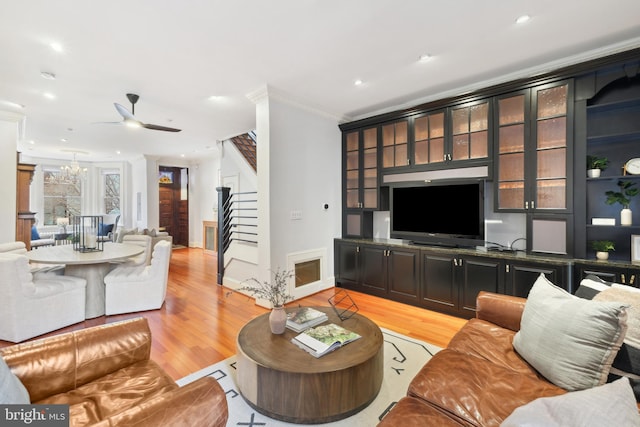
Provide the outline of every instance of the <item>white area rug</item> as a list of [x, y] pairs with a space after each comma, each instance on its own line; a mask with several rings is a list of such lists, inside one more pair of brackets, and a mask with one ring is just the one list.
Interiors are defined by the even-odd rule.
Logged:
[[[370, 427], [375, 426], [388, 410], [392, 408], [398, 400], [406, 394], [409, 383], [426, 362], [441, 349], [435, 346], [382, 328], [384, 339], [384, 378], [379, 394], [371, 404], [360, 412], [342, 420], [331, 423], [321, 424], [314, 424], [318, 426], [331, 426]], [[235, 426], [255, 426], [282, 427], [295, 425], [270, 418], [256, 411], [247, 404], [239, 393], [236, 383], [235, 355], [223, 361], [189, 375], [177, 381], [180, 386], [187, 384], [199, 378], [209, 375], [215, 378], [226, 392], [229, 411], [228, 427]], [[347, 347], [336, 351], [344, 351]]]

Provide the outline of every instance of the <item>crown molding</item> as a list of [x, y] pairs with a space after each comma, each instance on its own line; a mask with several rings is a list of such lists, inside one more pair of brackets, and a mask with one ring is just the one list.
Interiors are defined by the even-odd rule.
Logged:
[[312, 113], [339, 122], [352, 119], [352, 118], [328, 112], [320, 107], [312, 106], [297, 99], [292, 95], [267, 84], [246, 95], [249, 100], [256, 104], [266, 99], [274, 100]]
[[593, 61], [607, 56], [619, 54], [631, 50], [636, 49], [640, 47], [640, 37], [636, 37], [622, 42], [587, 51], [535, 66], [519, 70], [493, 78], [469, 84], [468, 85], [426, 96], [417, 98], [407, 102], [365, 113], [355, 115], [341, 123], [349, 121], [358, 121], [367, 118], [401, 110], [408, 109], [420, 105], [448, 98], [453, 98], [467, 94], [486, 88], [522, 79], [531, 78], [586, 62]]

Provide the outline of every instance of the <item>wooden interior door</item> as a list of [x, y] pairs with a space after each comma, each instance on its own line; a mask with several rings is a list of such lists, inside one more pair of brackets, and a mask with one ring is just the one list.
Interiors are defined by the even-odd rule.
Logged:
[[175, 238], [173, 223], [174, 209], [174, 192], [173, 188], [161, 186], [159, 189], [159, 226], [162, 228]]
[[[168, 183], [164, 182], [159, 183], [159, 226], [169, 233], [173, 238], [173, 244], [178, 245], [189, 246], [189, 222], [188, 199], [188, 191], [182, 191], [183, 188], [187, 190], [188, 179], [183, 183], [182, 173], [182, 168], [161, 166], [160, 169], [163, 172], [171, 172], [172, 182]], [[184, 199], [180, 196], [184, 194]]]

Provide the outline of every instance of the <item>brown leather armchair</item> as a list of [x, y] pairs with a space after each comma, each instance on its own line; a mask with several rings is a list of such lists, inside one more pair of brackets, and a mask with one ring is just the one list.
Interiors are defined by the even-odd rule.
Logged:
[[29, 393], [32, 404], [70, 404], [70, 426], [226, 426], [228, 411], [225, 393], [214, 378], [205, 377], [180, 388], [150, 357], [151, 343], [151, 334], [146, 318], [138, 318], [54, 336], [1, 349], [0, 353], [13, 373], [19, 378]]

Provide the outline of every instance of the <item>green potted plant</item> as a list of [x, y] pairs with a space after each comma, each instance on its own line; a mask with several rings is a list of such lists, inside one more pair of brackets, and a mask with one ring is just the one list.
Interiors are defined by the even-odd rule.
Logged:
[[288, 292], [288, 282], [290, 278], [294, 277], [294, 271], [280, 270], [279, 268], [274, 272], [272, 272], [273, 280], [265, 280], [261, 281], [256, 278], [251, 278], [245, 281], [245, 285], [236, 290], [249, 293], [256, 298], [266, 300], [271, 303], [272, 310], [269, 316], [270, 325], [272, 333], [277, 334], [281, 334], [285, 331], [287, 316], [283, 305], [294, 298]]
[[609, 206], [618, 203], [622, 206], [621, 217], [621, 225], [632, 225], [632, 213], [630, 206], [631, 198], [636, 196], [640, 191], [640, 189], [633, 187], [637, 184], [635, 182], [618, 180], [617, 184], [620, 190], [618, 191], [608, 191], [604, 194], [607, 196], [606, 202]]
[[615, 251], [615, 246], [614, 242], [607, 240], [595, 240], [591, 242], [591, 246], [596, 252], [596, 258], [600, 260], [607, 260], [609, 256], [609, 251]]
[[601, 172], [605, 170], [608, 166], [609, 160], [605, 157], [601, 157], [593, 155], [587, 155], [587, 173], [588, 177], [592, 178], [596, 178], [600, 176]]

